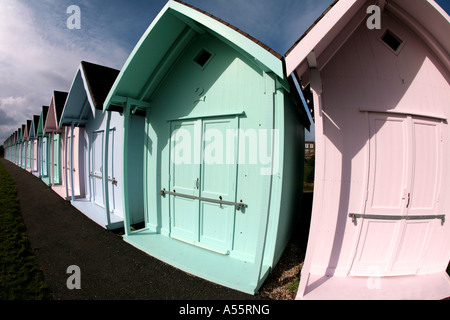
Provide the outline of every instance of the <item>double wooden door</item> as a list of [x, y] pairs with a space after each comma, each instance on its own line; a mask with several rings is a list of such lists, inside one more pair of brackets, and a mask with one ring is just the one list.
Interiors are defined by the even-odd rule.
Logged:
[[[116, 195], [115, 187], [116, 183], [115, 176], [114, 151], [114, 142], [115, 130], [109, 130], [108, 154], [105, 153], [105, 132], [101, 130], [92, 132], [91, 168], [91, 173], [90, 173], [92, 189], [92, 199], [94, 203], [102, 207], [105, 207], [105, 201], [109, 201], [109, 208], [110, 212], [114, 212], [116, 205], [115, 197]], [[108, 176], [105, 176], [103, 165], [104, 167], [105, 156], [108, 163]], [[105, 178], [107, 182], [108, 192], [108, 199], [105, 199], [105, 194], [104, 190], [105, 182]]]
[[234, 217], [236, 209], [234, 205], [217, 203], [207, 199], [220, 200], [234, 202], [236, 197], [237, 153], [237, 137], [229, 134], [238, 128], [238, 117], [220, 117], [222, 118], [200, 119], [181, 121], [172, 121], [171, 126], [170, 179], [169, 191], [176, 193], [170, 196], [170, 207], [171, 237], [188, 243], [224, 254], [229, 253], [232, 243], [234, 223]]
[[424, 254], [429, 244], [430, 235], [438, 228], [442, 227], [439, 210], [440, 180], [442, 172], [442, 121], [437, 119], [424, 118], [407, 115], [391, 115], [379, 113], [369, 114], [369, 129], [370, 133], [369, 148], [369, 158], [368, 187], [364, 212], [362, 216], [361, 229], [350, 275], [361, 276], [369, 276], [373, 275], [386, 276], [415, 274], [420, 268]]

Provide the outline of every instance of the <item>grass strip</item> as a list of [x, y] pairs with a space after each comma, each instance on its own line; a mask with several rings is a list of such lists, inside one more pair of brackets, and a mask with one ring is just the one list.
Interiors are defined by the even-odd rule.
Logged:
[[17, 195], [15, 182], [0, 161], [0, 300], [44, 300], [51, 298], [50, 292], [44, 281], [42, 273], [37, 265], [36, 260], [26, 235], [26, 228], [20, 213], [19, 201]]

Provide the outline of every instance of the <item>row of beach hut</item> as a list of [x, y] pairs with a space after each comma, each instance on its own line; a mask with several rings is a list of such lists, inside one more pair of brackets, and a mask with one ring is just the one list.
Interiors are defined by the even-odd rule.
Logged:
[[[277, 264], [302, 215], [311, 215], [309, 238], [297, 299], [438, 299], [450, 296], [450, 280], [445, 271], [450, 259], [450, 224], [447, 220], [450, 207], [450, 170], [446, 163], [450, 156], [450, 132], [448, 126], [450, 107], [450, 18], [433, 0], [336, 0], [283, 57], [241, 30], [203, 11], [177, 0], [170, 0], [144, 33], [121, 70], [82, 61], [68, 92], [53, 91], [50, 102], [5, 141], [5, 157], [35, 175], [80, 211], [106, 229], [124, 228], [124, 240], [152, 256], [194, 275], [243, 292], [254, 294]], [[301, 212], [304, 154], [304, 130], [310, 127], [309, 112], [315, 122], [316, 150], [314, 197], [312, 212]], [[368, 21], [378, 17], [381, 22], [380, 28], [372, 28]]]

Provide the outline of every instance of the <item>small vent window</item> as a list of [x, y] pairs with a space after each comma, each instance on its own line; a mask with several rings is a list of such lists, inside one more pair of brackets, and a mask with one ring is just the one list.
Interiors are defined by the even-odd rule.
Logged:
[[401, 39], [389, 30], [387, 30], [382, 37], [382, 41], [386, 44], [395, 52], [397, 52], [401, 46], [403, 42]]
[[211, 58], [212, 56], [212, 54], [204, 49], [202, 49], [196, 56], [194, 59], [194, 62], [199, 66], [202, 68], [206, 67], [205, 66]]

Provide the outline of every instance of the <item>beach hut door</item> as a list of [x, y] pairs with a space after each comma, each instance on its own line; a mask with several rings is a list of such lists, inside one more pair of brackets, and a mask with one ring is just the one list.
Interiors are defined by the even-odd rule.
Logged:
[[[70, 194], [72, 190], [72, 184], [74, 188], [74, 195], [79, 195], [80, 193], [79, 171], [79, 137], [77, 137], [81, 129], [75, 128], [73, 135], [70, 132], [67, 137], [67, 158], [66, 160], [67, 178], [68, 181], [67, 186]], [[73, 176], [73, 184], [71, 180]], [[73, 146], [71, 145], [73, 140]]]
[[42, 174], [44, 177], [48, 175], [47, 171], [48, 167], [47, 159], [48, 157], [48, 139], [47, 137], [43, 137], [42, 142], [42, 148], [41, 152], [42, 158]]
[[54, 182], [55, 184], [59, 184], [61, 183], [60, 170], [60, 136], [59, 134], [55, 134], [53, 138], [53, 170]]
[[72, 190], [71, 171], [71, 161], [73, 161], [74, 157], [77, 154], [75, 153], [73, 154], [73, 158], [70, 157], [71, 151], [70, 152], [72, 138], [70, 132], [67, 136], [66, 141], [67, 150], [66, 148], [66, 156], [65, 163], [67, 182], [67, 188], [69, 192], [69, 196], [70, 195]]
[[232, 205], [218, 203], [210, 200], [235, 201], [236, 188], [237, 150], [237, 140], [235, 136], [226, 140], [228, 130], [236, 132], [238, 120], [234, 117], [229, 118], [219, 118], [178, 121], [171, 122], [170, 184], [170, 202], [171, 237], [201, 247], [224, 254], [228, 254], [231, 247], [236, 207]]
[[22, 148], [21, 159], [21, 166], [24, 167], [25, 167], [26, 163], [26, 150], [27, 144], [24, 140], [24, 142], [22, 142], [22, 146], [21, 150]]
[[31, 156], [32, 146], [32, 142], [30, 139], [27, 143], [27, 161], [26, 168], [31, 168]]
[[103, 131], [93, 132], [92, 165], [92, 171], [90, 175], [92, 180], [93, 196], [94, 203], [100, 206], [104, 207], [103, 188], [103, 167], [102, 169], [103, 163]]
[[33, 139], [33, 161], [32, 170], [36, 172], [37, 170], [38, 172], [38, 161], [39, 145], [37, 137], [34, 141]]
[[116, 169], [114, 163], [114, 156], [115, 134], [115, 130], [110, 130], [109, 133], [108, 159], [108, 182], [109, 208], [110, 212], [115, 212], [117, 182], [116, 179], [117, 174], [116, 173]]
[[429, 235], [434, 233], [434, 228], [441, 228], [444, 221], [441, 217], [438, 206], [442, 158], [441, 120], [404, 115], [391, 115], [379, 113], [369, 114], [369, 180], [364, 214], [353, 216], [354, 222], [361, 227], [351, 274], [357, 276], [389, 276], [415, 274], [420, 267], [423, 255], [428, 245]]

